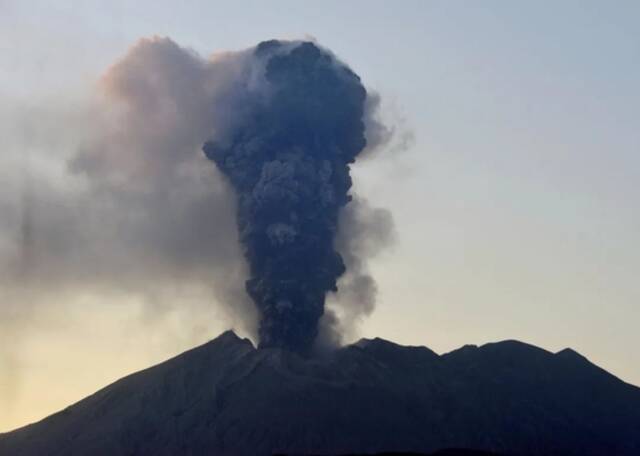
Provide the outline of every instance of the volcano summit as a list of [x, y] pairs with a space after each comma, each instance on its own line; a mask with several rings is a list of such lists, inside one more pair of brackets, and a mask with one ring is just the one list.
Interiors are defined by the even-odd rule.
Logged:
[[346, 454], [391, 451], [431, 452], [444, 448], [465, 448], [517, 455], [637, 455], [640, 451], [640, 389], [614, 377], [568, 348], [555, 354], [514, 340], [480, 346], [468, 346], [441, 356], [424, 347], [404, 347], [381, 339], [365, 340], [343, 348], [322, 359], [306, 358], [279, 348], [259, 349], [228, 331], [212, 341], [161, 364], [129, 376], [50, 417], [0, 437], [0, 454], [16, 456], [66, 455], [193, 455]]

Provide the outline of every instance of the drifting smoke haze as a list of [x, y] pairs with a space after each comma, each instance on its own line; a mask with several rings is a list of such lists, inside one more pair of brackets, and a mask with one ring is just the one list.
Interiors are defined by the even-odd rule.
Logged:
[[376, 281], [369, 272], [368, 261], [391, 246], [395, 238], [395, 233], [392, 215], [387, 209], [371, 207], [365, 199], [355, 197], [340, 213], [338, 232], [335, 244], [344, 261], [347, 270], [338, 282], [339, 293], [329, 296], [328, 307], [320, 322], [319, 348], [338, 346], [349, 340], [354, 340], [357, 336], [357, 328], [362, 319], [372, 313], [376, 305], [377, 288]]
[[[49, 304], [91, 294], [114, 302], [133, 296], [144, 304], [144, 317], [152, 321], [170, 309], [187, 308], [202, 320], [213, 317], [208, 308], [222, 309], [226, 326], [233, 326], [266, 346], [281, 346], [307, 353], [320, 330], [322, 344], [338, 344], [374, 306], [376, 286], [366, 267], [367, 259], [390, 243], [394, 227], [389, 212], [371, 207], [361, 197], [349, 203], [349, 166], [364, 148], [363, 156], [387, 143], [394, 132], [379, 121], [378, 97], [366, 91], [357, 76], [330, 53], [313, 43], [272, 41], [244, 51], [221, 53], [206, 59], [166, 38], [142, 39], [103, 74], [95, 97], [61, 106], [19, 107], [11, 115], [24, 121], [3, 134], [3, 146], [18, 153], [3, 158], [2, 178], [9, 184], [0, 199], [0, 286], [2, 302], [0, 309], [0, 400], [7, 405], [19, 384], [18, 354], [33, 325], [30, 315], [43, 314]], [[328, 291], [331, 310], [323, 312]]]
[[[82, 115], [89, 119], [59, 119], [59, 123], [77, 121], [78, 137], [73, 152], [64, 159], [64, 169], [53, 172], [45, 169], [47, 157], [31, 157], [29, 185], [22, 183], [15, 190], [18, 205], [7, 210], [14, 218], [6, 221], [6, 237], [15, 239], [2, 258], [6, 290], [15, 281], [26, 281], [31, 292], [94, 290], [108, 292], [113, 289], [143, 294], [152, 303], [180, 288], [205, 287], [218, 293], [220, 300], [234, 302], [234, 308], [241, 308], [244, 292], [232, 286], [242, 274], [243, 266], [236, 242], [233, 201], [223, 180], [211, 169], [199, 150], [214, 124], [222, 124], [212, 106], [220, 106], [215, 97], [225, 92], [225, 84], [234, 78], [235, 62], [243, 58], [240, 52], [231, 63], [223, 57], [209, 63], [167, 39], [142, 40], [106, 72], [99, 85], [99, 98], [94, 104], [83, 106]], [[47, 148], [46, 139], [55, 132], [46, 132], [38, 139], [40, 148]]]

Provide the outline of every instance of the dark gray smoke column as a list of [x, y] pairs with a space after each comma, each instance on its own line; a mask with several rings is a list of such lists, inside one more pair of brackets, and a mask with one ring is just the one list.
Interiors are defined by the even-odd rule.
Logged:
[[264, 63], [264, 89], [251, 96], [248, 88], [244, 101], [242, 121], [235, 125], [225, 139], [207, 142], [204, 147], [205, 153], [229, 179], [238, 196], [237, 220], [241, 241], [251, 271], [245, 287], [261, 314], [259, 333], [261, 347], [282, 347], [304, 353], [310, 350], [318, 331], [318, 321], [324, 312], [325, 294], [336, 289], [336, 281], [345, 271], [343, 260], [334, 247], [339, 212], [351, 199], [348, 193], [352, 183], [348, 168], [365, 145], [363, 114], [366, 92], [358, 76], [328, 53], [311, 42], [298, 43], [269, 41], [256, 46], [254, 57]]

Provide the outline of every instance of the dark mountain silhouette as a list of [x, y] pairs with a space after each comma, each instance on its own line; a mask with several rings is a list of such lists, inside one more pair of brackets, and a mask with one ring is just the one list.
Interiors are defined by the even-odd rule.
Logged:
[[[280, 349], [255, 349], [250, 342], [228, 331], [212, 341], [158, 365], [122, 379], [79, 402], [35, 424], [0, 436], [0, 455], [179, 455], [366, 454], [394, 451], [430, 453], [449, 448], [472, 449], [503, 454], [526, 455], [640, 455], [640, 388], [624, 383], [568, 348], [556, 354], [520, 342], [507, 341], [480, 346], [467, 346], [441, 356], [424, 347], [401, 346], [381, 339], [363, 340], [323, 358], [307, 359]], [[449, 451], [437, 454], [475, 454]]]

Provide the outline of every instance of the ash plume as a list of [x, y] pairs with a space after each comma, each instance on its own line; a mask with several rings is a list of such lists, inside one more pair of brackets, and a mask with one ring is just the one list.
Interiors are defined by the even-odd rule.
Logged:
[[[139, 40], [104, 72], [88, 98], [84, 93], [33, 100], [29, 104], [10, 101], [0, 104], [0, 119], [11, 120], [0, 125], [5, 153], [0, 158], [0, 176], [7, 185], [0, 199], [0, 331], [29, 334], [34, 326], [31, 316], [68, 306], [80, 295], [110, 307], [114, 302], [129, 301], [140, 307], [140, 328], [147, 330], [177, 312], [185, 325], [166, 339], [183, 339], [182, 346], [202, 341], [205, 336], [194, 336], [194, 329], [206, 323], [212, 331], [230, 326], [249, 334], [255, 333], [255, 310], [240, 284], [245, 266], [236, 237], [233, 199], [228, 185], [200, 150], [213, 129], [224, 129], [228, 111], [235, 111], [228, 100], [238, 73], [250, 64], [243, 51], [204, 58], [166, 38], [156, 37]], [[18, 347], [3, 345], [0, 351], [10, 354]]]
[[396, 236], [392, 213], [387, 209], [372, 207], [363, 197], [357, 197], [340, 212], [339, 228], [335, 243], [345, 262], [346, 271], [338, 283], [338, 293], [329, 296], [327, 308], [320, 322], [317, 348], [321, 350], [331, 349], [357, 339], [359, 323], [374, 311], [378, 292], [377, 284], [369, 269], [369, 260], [373, 259], [392, 246]]
[[[358, 236], [369, 236], [381, 219], [366, 217], [351, 201], [349, 167], [363, 150], [381, 150], [393, 133], [379, 120], [379, 96], [365, 90], [358, 76], [315, 43], [271, 41], [245, 50], [221, 53], [205, 58], [165, 37], [142, 38], [106, 70], [89, 99], [85, 94], [30, 100], [29, 105], [12, 99], [0, 104], [0, 130], [6, 152], [0, 159], [0, 176], [8, 184], [0, 199], [0, 334], [21, 334], [25, 341], [42, 332], [35, 322], [36, 315], [66, 315], [86, 298], [105, 307], [124, 300], [141, 307], [140, 331], [170, 331], [161, 323], [166, 316], [178, 314], [184, 323], [165, 338], [181, 341], [180, 348], [202, 341], [211, 330], [232, 326], [266, 346], [280, 346], [307, 353], [318, 333], [318, 320], [323, 316], [326, 294], [341, 311], [327, 328], [336, 344], [341, 339], [335, 335], [372, 310], [376, 284], [364, 267], [371, 250], [359, 248]], [[18, 345], [0, 344], [0, 359], [14, 359]]]
[[264, 66], [263, 82], [258, 90], [248, 89], [245, 95], [247, 110], [242, 120], [232, 127], [225, 137], [207, 142], [203, 148], [206, 154], [228, 178], [237, 194], [237, 224], [250, 272], [245, 286], [260, 314], [259, 336], [261, 347], [282, 347], [304, 353], [310, 350], [318, 333], [318, 323], [324, 312], [326, 293], [337, 291], [337, 280], [345, 271], [345, 262], [334, 246], [340, 212], [351, 200], [349, 193], [352, 183], [349, 167], [366, 145], [364, 115], [367, 93], [358, 76], [329, 53], [311, 42], [284, 42], [275, 40], [260, 43], [253, 54]]

